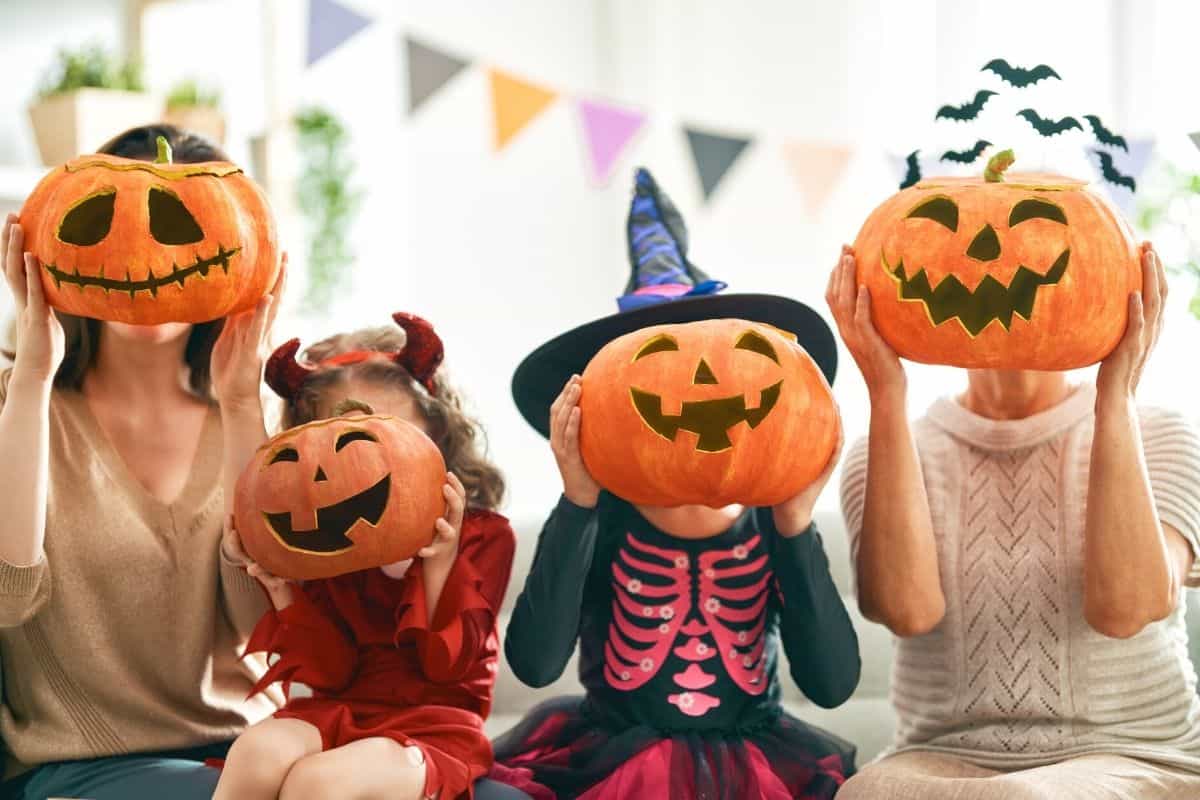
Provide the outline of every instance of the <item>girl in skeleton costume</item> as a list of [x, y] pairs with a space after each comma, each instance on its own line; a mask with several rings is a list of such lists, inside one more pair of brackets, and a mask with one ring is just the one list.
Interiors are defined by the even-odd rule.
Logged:
[[278, 658], [254, 688], [258, 692], [277, 681], [306, 684], [312, 696], [294, 690], [287, 706], [240, 737], [231, 749], [216, 798], [290, 797], [289, 784], [306, 796], [378, 796], [447, 799], [472, 796], [474, 782], [489, 771], [493, 753], [481, 728], [491, 706], [498, 646], [495, 622], [511, 570], [515, 539], [507, 520], [493, 511], [503, 492], [503, 477], [477, 450], [477, 426], [462, 413], [460, 402], [439, 369], [443, 344], [427, 321], [407, 314], [395, 314], [399, 328], [377, 328], [331, 338], [308, 348], [305, 364], [296, 360], [297, 339], [282, 345], [267, 362], [266, 381], [286, 402], [284, 421], [286, 428], [330, 416], [345, 397], [418, 425], [439, 445], [448, 467], [447, 512], [431, 544], [414, 560], [296, 585], [270, 575], [251, 562], [247, 567], [265, 586], [276, 609], [263, 616], [247, 647], [247, 652], [266, 651]]
[[777, 664], [780, 639], [789, 658], [791, 676], [814, 703], [831, 708], [847, 699], [857, 684], [860, 666], [856, 635], [831, 578], [821, 539], [811, 520], [813, 504], [831, 469], [797, 497], [773, 508], [639, 507], [601, 490], [584, 466], [579, 451], [581, 385], [577, 373], [609, 339], [649, 325], [725, 317], [748, 319], [793, 332], [831, 382], [837, 361], [833, 335], [817, 314], [796, 301], [764, 295], [718, 295], [724, 284], [709, 280], [686, 259], [686, 232], [681, 217], [647, 171], [638, 170], [627, 232], [633, 276], [617, 314], [588, 324], [542, 345], [516, 369], [513, 395], [526, 420], [550, 439], [564, 483], [563, 495], [544, 526], [533, 565], [506, 633], [506, 656], [515, 675], [532, 686], [546, 686], [560, 675], [579, 640], [580, 674], [587, 696], [550, 699], [497, 741], [494, 775], [537, 797], [600, 800], [639, 797], [775, 800], [831, 797], [853, 768], [854, 746], [783, 712]]

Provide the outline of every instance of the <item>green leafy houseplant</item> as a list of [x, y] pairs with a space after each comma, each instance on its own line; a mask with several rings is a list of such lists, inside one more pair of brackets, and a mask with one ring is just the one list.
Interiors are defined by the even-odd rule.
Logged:
[[1190, 312], [1200, 320], [1200, 173], [1186, 171], [1168, 162], [1163, 162], [1142, 196], [1137, 213], [1138, 226], [1149, 233], [1172, 273], [1189, 276], [1192, 282], [1193, 294], [1189, 304]]
[[39, 92], [39, 98], [47, 98], [86, 88], [96, 88], [133, 91], [144, 91], [141, 64], [134, 59], [121, 59], [105, 50], [101, 45], [92, 44], [75, 50], [63, 49], [59, 51], [56, 61], [47, 72]]
[[166, 105], [168, 110], [192, 108], [219, 108], [221, 99], [219, 91], [203, 87], [195, 80], [186, 80], [175, 85], [170, 91], [166, 100]]
[[338, 118], [323, 107], [310, 107], [299, 112], [293, 119], [297, 132], [302, 169], [298, 182], [299, 205], [308, 222], [308, 282], [304, 303], [309, 311], [321, 311], [327, 308], [344, 271], [354, 258], [345, 238], [361, 199], [360, 192], [349, 188], [349, 178], [356, 166], [348, 151], [349, 136]]

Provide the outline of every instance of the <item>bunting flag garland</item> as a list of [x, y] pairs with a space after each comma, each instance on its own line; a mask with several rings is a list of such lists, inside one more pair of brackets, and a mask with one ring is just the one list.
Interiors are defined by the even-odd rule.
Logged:
[[1189, 137], [1195, 146], [1200, 150], [1200, 131], [1189, 133]]
[[685, 127], [684, 129], [700, 181], [705, 201], [709, 201], [726, 174], [751, 142], [751, 139], [727, 136]]
[[494, 150], [500, 151], [529, 123], [542, 112], [557, 97], [557, 93], [541, 86], [527, 82], [500, 70], [491, 67], [488, 71], [493, 107], [494, 129]]
[[589, 171], [594, 184], [605, 185], [611, 177], [617, 161], [645, 124], [647, 117], [646, 112], [628, 107], [595, 100], [578, 99], [577, 107], [587, 149]]
[[370, 24], [370, 19], [334, 0], [309, 0], [308, 27], [306, 65], [311, 66]]
[[461, 72], [471, 64], [467, 61], [423, 43], [410, 37], [402, 37], [404, 49], [408, 88], [408, 114], [412, 114], [430, 98]]
[[826, 143], [793, 141], [783, 144], [783, 154], [804, 197], [806, 209], [810, 215], [816, 217], [824, 207], [829, 196], [836, 187], [853, 154], [848, 146]]
[[[1111, 158], [1111, 167], [1123, 176], [1128, 176], [1136, 182], [1141, 177], [1149, 163], [1155, 145], [1151, 139], [1141, 138], [1128, 139], [1128, 152], [1113, 148], [1105, 151]], [[1136, 194], [1126, 186], [1119, 186], [1108, 180], [1104, 180], [1103, 166], [1098, 155], [1092, 155], [1090, 159], [1100, 186], [1127, 217], [1131, 217], [1135, 209]]]

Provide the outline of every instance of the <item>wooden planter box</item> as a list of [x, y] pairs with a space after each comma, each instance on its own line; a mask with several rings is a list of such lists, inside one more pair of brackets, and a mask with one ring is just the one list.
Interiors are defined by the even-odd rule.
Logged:
[[93, 152], [112, 137], [131, 127], [158, 121], [162, 114], [162, 101], [160, 97], [145, 93], [89, 88], [40, 100], [30, 107], [29, 112], [41, 158], [45, 165], [60, 164], [80, 154]]

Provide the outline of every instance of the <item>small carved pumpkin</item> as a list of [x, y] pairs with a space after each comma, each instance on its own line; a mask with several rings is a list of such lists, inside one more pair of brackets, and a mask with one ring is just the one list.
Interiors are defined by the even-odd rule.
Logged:
[[281, 432], [261, 447], [240, 477], [235, 494], [234, 520], [247, 554], [273, 575], [294, 579], [323, 578], [397, 562], [411, 557], [433, 539], [435, 522], [444, 512], [445, 464], [438, 448], [420, 429], [396, 417], [375, 414], [332, 417]]
[[734, 318], [647, 327], [612, 340], [593, 357], [582, 375], [581, 416], [581, 451], [585, 464], [597, 482], [616, 495], [634, 503], [655, 506], [702, 504], [717, 508], [738, 502], [750, 506], [772, 506], [796, 495], [823, 471], [835, 449], [840, 421], [827, 382], [808, 354], [785, 334], [769, 326]]
[[209, 321], [253, 306], [274, 283], [279, 267], [275, 224], [263, 192], [236, 166], [226, 162], [172, 164], [165, 140], [159, 138], [160, 160], [150, 162], [99, 154], [79, 157], [47, 174], [26, 201], [19, 217], [26, 236], [26, 248], [40, 260], [47, 299], [53, 307], [75, 315], [134, 324]]
[[1006, 150], [992, 159], [986, 178], [931, 178], [899, 192], [876, 209], [865, 222], [855, 243], [859, 282], [870, 290], [874, 326], [899, 355], [916, 361], [974, 368], [1065, 370], [1093, 364], [1109, 354], [1126, 330], [1128, 294], [1142, 285], [1138, 250], [1128, 226], [1110, 204], [1077, 180], [1052, 174], [1000, 174], [1012, 158]]

